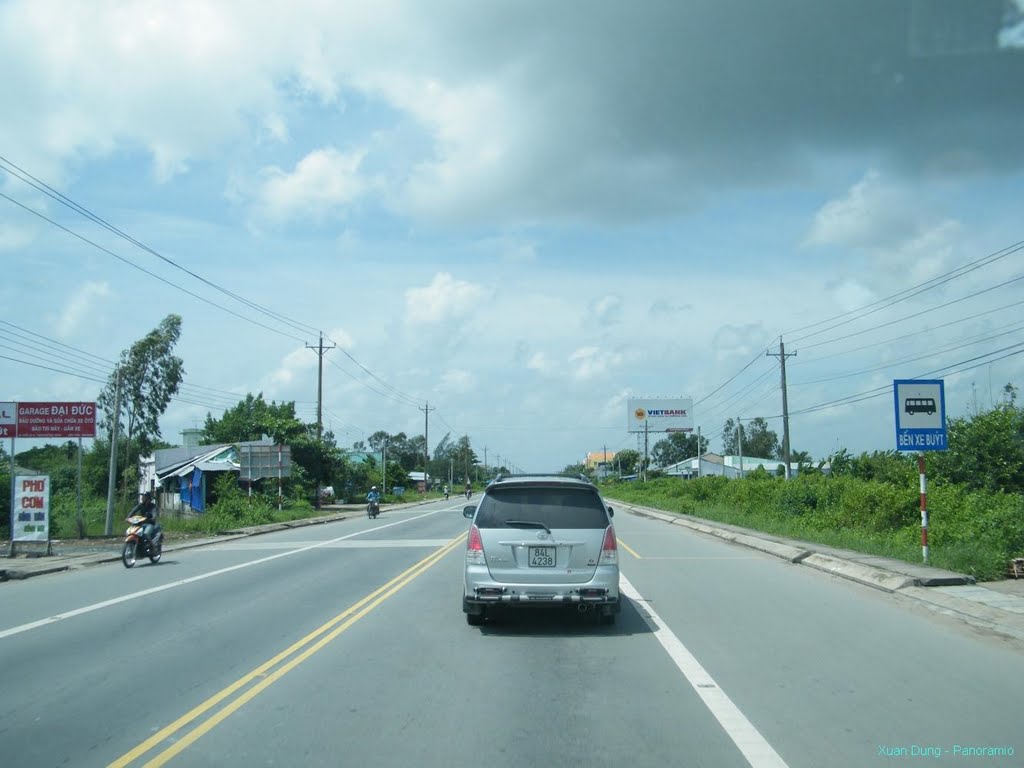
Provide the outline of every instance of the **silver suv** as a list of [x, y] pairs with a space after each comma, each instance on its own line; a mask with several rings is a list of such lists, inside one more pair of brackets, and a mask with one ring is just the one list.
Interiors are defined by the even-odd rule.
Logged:
[[471, 520], [466, 552], [463, 608], [469, 625], [481, 626], [492, 607], [574, 606], [580, 612], [594, 611], [604, 624], [613, 624], [620, 609], [617, 538], [611, 522], [612, 508], [606, 505], [595, 486], [584, 478], [555, 475], [514, 475], [498, 477], [488, 485], [478, 504], [464, 507], [464, 516]]

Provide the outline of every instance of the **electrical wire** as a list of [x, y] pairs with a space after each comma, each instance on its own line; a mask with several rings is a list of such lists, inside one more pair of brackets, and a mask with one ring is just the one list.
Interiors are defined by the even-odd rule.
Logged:
[[785, 335], [789, 335], [857, 313], [862, 313], [845, 321], [809, 334], [793, 339], [791, 343], [796, 343], [870, 315], [944, 284], [997, 261], [1024, 249], [1024, 240], [1018, 242], [970, 262], [962, 266], [912, 287], [883, 298], [859, 308], [836, 315], [830, 318], [789, 331]]
[[[922, 331], [918, 330], [913, 332], [870, 344], [835, 352], [827, 355], [806, 357], [796, 363], [798, 365], [804, 365], [837, 357], [849, 355], [853, 353], [870, 349], [906, 339], [919, 337]], [[952, 326], [990, 314], [1024, 305], [1024, 300], [1009, 304], [938, 325], [928, 326], [927, 331], [931, 332]]]
[[[276, 312], [233, 292], [166, 257], [108, 222], [31, 174], [6, 157], [0, 155], [0, 169], [126, 241], [215, 290], [266, 316], [274, 319], [296, 330], [318, 333], [317, 329]], [[0, 196], [56, 227], [154, 278], [212, 306], [265, 329], [298, 341], [304, 340], [244, 316], [182, 287], [99, 245], [39, 212], [0, 192]], [[390, 384], [372, 372], [346, 350], [339, 346], [343, 354], [368, 375], [396, 396], [418, 405], [419, 400], [408, 395]]]
[[921, 355], [889, 361], [879, 366], [872, 368], [862, 369], [813, 380], [801, 382], [792, 382], [789, 386], [796, 387], [829, 382], [877, 372], [891, 368], [895, 366], [927, 359], [938, 355], [972, 346], [1004, 336], [1017, 333], [1024, 329], [1024, 321], [1017, 327], [984, 337], [975, 337], [962, 343], [930, 351]]
[[801, 347], [801, 351], [805, 349], [811, 349], [861, 335], [876, 330], [909, 320], [915, 319], [930, 313], [999, 289], [1024, 279], [1024, 275], [1020, 275], [1003, 282], [939, 305], [924, 309], [918, 312], [908, 315], [852, 333]]
[[0, 154], [0, 169], [15, 177], [73, 211], [81, 215], [115, 235], [211, 288], [266, 316], [281, 322], [295, 330], [316, 333], [316, 329], [293, 320], [241, 296], [207, 279], [158, 252], [100, 217], [18, 166], [7, 158]]
[[[930, 376], [941, 375], [950, 376], [967, 371], [1023, 353], [1024, 341], [971, 358], [954, 363], [911, 377], [915, 379], [924, 379]], [[888, 384], [842, 398], [790, 412], [790, 417], [811, 413], [882, 396], [892, 392], [892, 384]], [[1009, 350], [1017, 350], [976, 365], [967, 365]], [[958, 366], [968, 366], [955, 370], [949, 370]], [[779, 416], [771, 418], [782, 418]]]

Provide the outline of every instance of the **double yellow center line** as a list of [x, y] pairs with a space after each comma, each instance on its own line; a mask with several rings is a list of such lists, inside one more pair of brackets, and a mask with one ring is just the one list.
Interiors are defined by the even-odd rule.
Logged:
[[229, 702], [145, 763], [146, 768], [155, 768], [165, 764], [275, 682], [330, 643], [350, 627], [431, 567], [465, 540], [465, 534], [461, 534], [434, 552], [269, 660], [197, 706], [110, 764], [108, 768], [124, 768], [155, 748], [224, 702]]

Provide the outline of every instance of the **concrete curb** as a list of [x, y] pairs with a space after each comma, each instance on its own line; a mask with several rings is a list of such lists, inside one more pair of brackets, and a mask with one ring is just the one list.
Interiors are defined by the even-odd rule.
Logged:
[[949, 586], [975, 583], [973, 577], [956, 575], [944, 576], [912, 576], [814, 550], [800, 545], [787, 543], [722, 526], [695, 520], [676, 514], [671, 514], [619, 502], [621, 506], [633, 514], [678, 525], [780, 558], [794, 564], [804, 564], [821, 571], [891, 593], [914, 586]]
[[927, 609], [961, 621], [976, 629], [1012, 640], [1024, 643], [1024, 601], [977, 585], [974, 578], [931, 568], [898, 563], [898, 567], [907, 571], [887, 569], [869, 561], [884, 561], [884, 558], [851, 552], [847, 558], [798, 546], [808, 542], [786, 543], [718, 525], [619, 502], [619, 506], [632, 514], [680, 526], [784, 559], [794, 564], [806, 565], [817, 570], [912, 601]]
[[917, 580], [908, 576], [887, 571], [827, 555], [817, 553], [813, 553], [804, 558], [800, 562], [813, 568], [872, 587], [889, 592], [895, 592], [917, 584]]

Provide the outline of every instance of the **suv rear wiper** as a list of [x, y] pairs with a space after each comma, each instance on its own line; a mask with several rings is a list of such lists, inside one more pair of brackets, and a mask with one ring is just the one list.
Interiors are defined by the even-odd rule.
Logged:
[[550, 536], [552, 532], [544, 523], [536, 521], [512, 520], [505, 521], [505, 525], [513, 527], [532, 528], [537, 528], [545, 530]]

